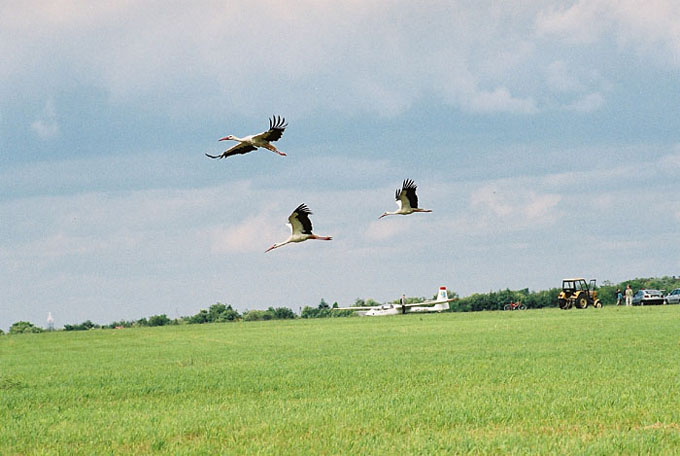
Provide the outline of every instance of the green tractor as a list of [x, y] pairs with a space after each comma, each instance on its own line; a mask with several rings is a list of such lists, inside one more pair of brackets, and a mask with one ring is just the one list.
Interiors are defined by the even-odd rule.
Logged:
[[562, 290], [558, 295], [558, 304], [561, 309], [566, 310], [575, 307], [579, 309], [585, 309], [590, 305], [596, 308], [602, 307], [601, 300], [597, 297], [596, 284], [596, 279], [590, 280], [590, 284], [583, 278], [565, 279], [562, 282]]

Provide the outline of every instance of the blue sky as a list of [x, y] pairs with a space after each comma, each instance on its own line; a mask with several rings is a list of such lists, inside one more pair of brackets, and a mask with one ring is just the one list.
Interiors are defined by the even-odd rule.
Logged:
[[[242, 310], [281, 306], [297, 309], [324, 300], [349, 305], [358, 297], [386, 301], [401, 296], [431, 296], [441, 284], [463, 295], [507, 288], [539, 290], [558, 286], [562, 277], [575, 275], [615, 281], [656, 275], [680, 275], [680, 77], [680, 4], [672, 0], [636, 1], [619, 0], [494, 2], [434, 1], [425, 4], [397, 1], [199, 2], [116, 2], [105, 5], [70, 1], [0, 2], [0, 233], [0, 329], [22, 319], [43, 326], [50, 311], [57, 327], [90, 319], [98, 324], [159, 314], [190, 315], [219, 301]], [[263, 150], [217, 162], [203, 156], [225, 150], [217, 139], [228, 134], [243, 136], [265, 130], [272, 114], [285, 116], [290, 125], [277, 145], [288, 157]], [[289, 245], [264, 255], [264, 249], [290, 235], [285, 222], [291, 211], [303, 201], [310, 207], [316, 234], [334, 236], [334, 241]], [[420, 204], [434, 213], [376, 219], [384, 210], [395, 210], [394, 191], [408, 177], [419, 185]]]

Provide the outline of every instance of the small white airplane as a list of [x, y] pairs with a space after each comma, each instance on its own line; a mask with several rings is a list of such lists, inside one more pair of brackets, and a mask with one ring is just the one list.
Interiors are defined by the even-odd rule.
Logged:
[[438, 291], [437, 299], [418, 303], [405, 304], [405, 298], [402, 294], [401, 303], [388, 303], [375, 306], [361, 306], [334, 308], [332, 310], [353, 310], [362, 316], [378, 316], [395, 315], [408, 313], [429, 312], [441, 312], [450, 308], [450, 302], [457, 300], [459, 298], [448, 298], [447, 290], [445, 286], [441, 286]]

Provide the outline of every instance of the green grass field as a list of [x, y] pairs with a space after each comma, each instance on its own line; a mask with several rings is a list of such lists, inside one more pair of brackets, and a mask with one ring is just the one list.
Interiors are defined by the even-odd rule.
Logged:
[[363, 318], [255, 322], [76, 332], [61, 332], [0, 337], [0, 454], [425, 454], [680, 454], [680, 305], [637, 308], [611, 308], [562, 311], [555, 309]]

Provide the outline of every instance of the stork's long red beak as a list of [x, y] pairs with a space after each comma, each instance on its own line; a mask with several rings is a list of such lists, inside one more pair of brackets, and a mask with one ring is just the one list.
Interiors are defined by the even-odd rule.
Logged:
[[217, 141], [223, 141], [228, 139], [228, 137], [224, 137], [222, 138], [221, 138]]

